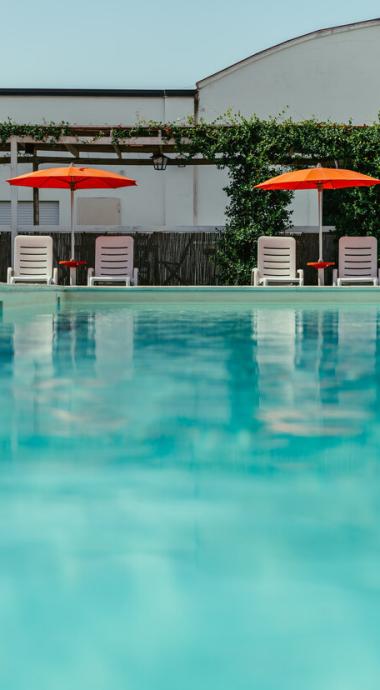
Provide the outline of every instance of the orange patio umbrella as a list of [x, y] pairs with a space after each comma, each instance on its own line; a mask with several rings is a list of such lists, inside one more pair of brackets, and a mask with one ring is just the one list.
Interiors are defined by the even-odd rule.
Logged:
[[135, 180], [110, 171], [93, 168], [79, 167], [70, 164], [70, 166], [45, 169], [15, 177], [7, 180], [10, 185], [23, 186], [37, 188], [62, 188], [69, 189], [71, 193], [71, 259], [74, 260], [74, 225], [73, 221], [74, 199], [74, 191], [81, 189], [113, 189], [121, 187], [134, 186], [138, 184]]
[[[379, 179], [350, 170], [335, 168], [325, 168], [318, 166], [319, 167], [298, 170], [280, 175], [254, 186], [259, 189], [270, 190], [291, 190], [314, 189], [318, 189], [319, 240], [319, 262], [323, 262], [323, 190], [338, 189], [352, 187], [367, 187], [380, 184]], [[320, 280], [322, 276], [319, 271]]]

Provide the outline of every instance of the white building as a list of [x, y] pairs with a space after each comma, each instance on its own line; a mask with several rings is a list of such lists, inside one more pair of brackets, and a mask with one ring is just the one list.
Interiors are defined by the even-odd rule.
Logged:
[[[195, 90], [118, 90], [0, 89], [0, 120], [11, 119], [20, 123], [68, 122], [73, 125], [130, 126], [142, 120], [169, 121], [185, 121], [189, 115], [211, 121], [229, 109], [247, 116], [255, 114], [263, 118], [283, 112], [297, 120], [315, 117], [321, 120], [361, 123], [377, 122], [380, 105], [380, 18], [318, 31], [290, 40], [256, 54], [198, 82]], [[83, 202], [83, 198], [106, 197], [117, 199], [108, 204], [100, 220], [102, 225], [115, 224], [130, 228], [153, 229], [187, 227], [213, 227], [223, 225], [226, 199], [223, 189], [227, 175], [211, 166], [168, 167], [165, 172], [158, 172], [149, 166], [122, 166], [115, 168], [138, 180], [139, 187], [100, 194], [96, 192], [81, 192], [77, 198], [80, 224], [93, 224], [98, 216], [97, 202]], [[52, 190], [40, 192], [41, 208], [41, 223], [69, 225], [68, 193]], [[316, 195], [306, 192], [297, 192], [293, 220], [295, 226], [313, 226], [317, 224]], [[9, 167], [2, 165], [0, 175], [0, 225], [10, 225], [10, 190], [5, 180], [10, 174]], [[18, 223], [24, 225], [31, 222], [31, 189], [19, 188]], [[19, 164], [18, 174], [31, 169]]]

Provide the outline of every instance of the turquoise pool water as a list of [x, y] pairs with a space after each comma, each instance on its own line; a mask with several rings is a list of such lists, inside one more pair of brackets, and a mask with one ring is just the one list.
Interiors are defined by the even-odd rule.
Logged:
[[190, 305], [79, 307], [52, 312], [5, 311], [0, 327], [0, 690], [359, 690], [377, 690], [380, 682], [380, 371], [379, 310], [374, 306], [312, 308]]

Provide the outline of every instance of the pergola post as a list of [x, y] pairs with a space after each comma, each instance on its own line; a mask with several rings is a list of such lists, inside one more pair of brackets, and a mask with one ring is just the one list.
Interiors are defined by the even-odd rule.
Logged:
[[[13, 185], [11, 187], [11, 261], [12, 267], [14, 262], [14, 241], [17, 234], [17, 229], [18, 219], [17, 215], [18, 209], [18, 187]], [[10, 177], [14, 177], [17, 176], [18, 150], [17, 139], [13, 135], [10, 139]]]
[[[38, 226], [40, 222], [39, 203], [39, 189], [37, 188], [33, 188], [33, 224], [34, 226]], [[38, 171], [38, 163], [34, 159], [33, 164], [33, 172]]]

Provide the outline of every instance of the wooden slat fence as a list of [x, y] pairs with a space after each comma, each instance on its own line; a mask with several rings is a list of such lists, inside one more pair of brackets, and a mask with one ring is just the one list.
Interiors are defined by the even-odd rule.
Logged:
[[[178, 233], [172, 232], [135, 233], [135, 264], [139, 269], [139, 281], [141, 285], [218, 285], [216, 253], [219, 235], [215, 233], [201, 232]], [[305, 283], [310, 285], [317, 284], [316, 270], [306, 267], [307, 262], [318, 259], [318, 236], [314, 234], [296, 235], [297, 249], [297, 267], [305, 269]], [[76, 233], [76, 257], [87, 261], [87, 266], [94, 266], [96, 234]], [[0, 281], [6, 281], [6, 272], [11, 260], [10, 241], [10, 234], [3, 231], [0, 235]], [[69, 258], [70, 252], [70, 237], [68, 233], [54, 233], [54, 262], [56, 266], [59, 260]], [[324, 258], [337, 262], [338, 240], [335, 233], [326, 233], [324, 237]], [[59, 268], [59, 280], [61, 284], [68, 284], [68, 275], [66, 269]], [[78, 269], [78, 284], [86, 285], [86, 269]], [[331, 283], [331, 268], [326, 273], [326, 284]]]

